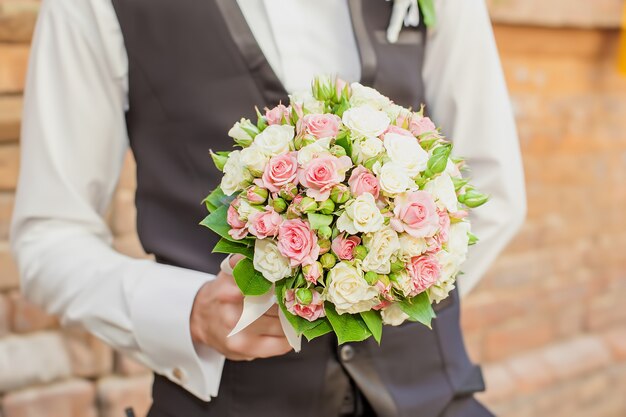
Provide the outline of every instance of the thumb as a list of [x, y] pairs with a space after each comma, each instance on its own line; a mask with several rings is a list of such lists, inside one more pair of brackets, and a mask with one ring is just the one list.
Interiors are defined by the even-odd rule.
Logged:
[[231, 255], [229, 259], [229, 264], [231, 268], [234, 268], [239, 261], [244, 258], [244, 256], [239, 254], [233, 254], [235, 255]]

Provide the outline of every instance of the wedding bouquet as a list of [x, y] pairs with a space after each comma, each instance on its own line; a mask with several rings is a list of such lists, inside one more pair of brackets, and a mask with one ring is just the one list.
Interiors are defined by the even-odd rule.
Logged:
[[297, 350], [301, 334], [309, 340], [334, 331], [339, 342], [360, 341], [372, 336], [380, 343], [383, 324], [396, 325], [410, 319], [429, 326], [435, 315], [431, 304], [445, 299], [453, 288], [468, 248], [478, 239], [470, 233], [468, 210], [487, 202], [487, 197], [473, 188], [461, 174], [463, 160], [450, 157], [452, 146], [423, 112], [403, 108], [373, 89], [356, 83], [350, 85], [338, 79], [319, 77], [313, 81], [311, 91], [290, 96], [289, 107], [282, 104], [258, 114], [256, 123], [243, 118], [229, 131], [237, 150], [211, 153], [214, 163], [224, 174], [220, 186], [204, 200], [210, 214], [200, 223], [222, 236], [213, 252], [245, 255], [233, 270], [234, 279], [245, 296], [243, 315], [233, 334], [251, 323], [275, 303], [279, 304], [281, 323], [292, 345]]

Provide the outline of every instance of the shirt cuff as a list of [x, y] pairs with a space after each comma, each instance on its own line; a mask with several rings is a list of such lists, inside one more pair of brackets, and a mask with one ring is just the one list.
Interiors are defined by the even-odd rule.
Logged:
[[190, 316], [195, 297], [202, 285], [216, 277], [212, 275], [192, 270], [154, 263], [147, 261], [148, 269], [134, 289], [130, 308], [133, 326], [139, 347], [145, 356], [154, 366], [154, 370], [181, 386], [200, 399], [208, 401], [217, 395], [224, 363], [224, 356], [210, 347], [193, 343], [190, 330]]

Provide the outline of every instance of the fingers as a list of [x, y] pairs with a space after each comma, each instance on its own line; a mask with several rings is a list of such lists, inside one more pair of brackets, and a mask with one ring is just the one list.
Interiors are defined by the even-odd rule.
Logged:
[[244, 256], [239, 254], [234, 254], [229, 257], [229, 263], [230, 267], [234, 269], [236, 265], [240, 260], [244, 258]]
[[225, 355], [228, 359], [235, 360], [252, 360], [258, 358], [266, 358], [283, 355], [287, 353], [292, 349], [286, 338], [282, 337], [259, 336], [253, 337], [239, 334], [227, 339], [227, 345], [228, 351]]
[[278, 306], [279, 305], [275, 304], [265, 313], [265, 316], [274, 317], [276, 317], [277, 318], [279, 313]]
[[256, 335], [264, 336], [279, 337], [284, 338], [285, 336], [280, 321], [275, 317], [264, 316], [262, 316], [254, 322], [247, 328], [243, 331]]

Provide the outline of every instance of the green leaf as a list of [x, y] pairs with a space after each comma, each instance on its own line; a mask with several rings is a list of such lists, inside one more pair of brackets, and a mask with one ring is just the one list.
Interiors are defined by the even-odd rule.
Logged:
[[402, 310], [405, 313], [409, 316], [411, 320], [419, 322], [430, 328], [432, 319], [436, 317], [429, 298], [425, 291], [410, 299], [404, 300], [399, 302], [399, 306]]
[[325, 305], [325, 309], [327, 317], [331, 325], [337, 336], [339, 344], [351, 342], [363, 341], [372, 335], [367, 325], [359, 315], [345, 314], [338, 314], [335, 309], [332, 303], [327, 302]]
[[470, 232], [468, 232], [468, 245], [471, 246], [476, 244], [479, 240], [479, 239], [477, 236]]
[[245, 256], [250, 259], [253, 259], [254, 253], [254, 248], [243, 243], [238, 243], [225, 239], [221, 239], [212, 250], [213, 253], [218, 253], [231, 254], [236, 253], [241, 254]]
[[436, 16], [434, 4], [434, 0], [418, 0], [420, 8], [421, 9], [424, 22], [427, 27], [433, 27], [436, 23]]
[[227, 215], [228, 205], [222, 205], [217, 208], [200, 222], [200, 226], [201, 225], [210, 229], [216, 233], [223, 238], [230, 241], [234, 242], [238, 242], [229, 235], [228, 232], [231, 229], [227, 222]]
[[360, 315], [366, 324], [368, 328], [372, 334], [377, 343], [380, 344], [382, 335], [382, 319], [379, 311], [372, 310], [361, 312]]
[[286, 280], [282, 280], [276, 283], [276, 296], [278, 304], [285, 316], [296, 332], [299, 335], [316, 327], [321, 324], [324, 319], [319, 319], [315, 321], [311, 322], [305, 319], [295, 315], [288, 311], [284, 303], [284, 295], [286, 290], [285, 286]]
[[228, 205], [236, 196], [226, 196], [222, 190], [219, 186], [214, 190], [203, 200], [209, 212], [213, 212], [218, 208], [223, 205]]
[[455, 188], [455, 192], [456, 190], [457, 192], [464, 186], [468, 184], [469, 180], [470, 179], [464, 178], [453, 177], [451, 178]]
[[352, 145], [350, 140], [349, 133], [346, 131], [341, 131], [338, 135], [335, 143], [343, 148], [348, 156], [351, 156]]
[[223, 172], [224, 167], [228, 159], [228, 155], [220, 155], [219, 153], [215, 153], [212, 151], [210, 151], [210, 155], [217, 169], [221, 172]]
[[312, 229], [314, 230], [318, 230], [322, 227], [326, 226], [330, 226], [333, 220], [333, 215], [327, 215], [315, 213], [308, 213], [308, 220]]
[[328, 320], [324, 319], [320, 321], [320, 323], [311, 329], [304, 331], [303, 334], [307, 339], [309, 341], [310, 341], [316, 338], [324, 335], [333, 331], [333, 329]]
[[262, 274], [254, 269], [253, 262], [247, 258], [242, 258], [237, 264], [233, 270], [233, 274], [235, 281], [243, 294], [247, 296], [256, 296], [265, 294], [272, 286], [271, 282], [264, 278]]

